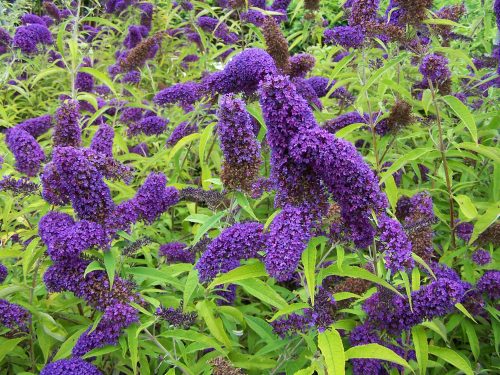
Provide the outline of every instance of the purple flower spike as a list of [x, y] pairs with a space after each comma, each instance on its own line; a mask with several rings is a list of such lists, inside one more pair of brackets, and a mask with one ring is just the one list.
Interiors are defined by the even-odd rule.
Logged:
[[37, 44], [49, 45], [53, 43], [52, 36], [49, 29], [45, 25], [35, 24], [30, 24], [26, 26], [21, 26], [16, 29], [15, 35], [13, 39], [13, 46], [21, 49], [22, 52], [26, 54], [34, 54], [38, 52]]
[[127, 132], [128, 136], [134, 136], [142, 133], [146, 135], [158, 135], [164, 132], [169, 121], [169, 120], [163, 118], [158, 116], [150, 116], [142, 119], [130, 125]]
[[37, 175], [40, 169], [42, 161], [45, 160], [44, 152], [33, 136], [26, 131], [19, 127], [15, 127], [8, 130], [6, 137], [6, 142], [9, 149], [14, 155], [16, 160], [15, 167], [18, 171], [32, 177]]
[[54, 146], [68, 146], [79, 147], [81, 143], [81, 131], [79, 123], [80, 116], [79, 109], [80, 107], [78, 101], [74, 100], [67, 100], [56, 110], [56, 123], [53, 137], [54, 141]]
[[115, 133], [113, 128], [104, 122], [99, 128], [94, 135], [91, 142], [90, 149], [103, 154], [108, 157], [112, 157], [113, 155], [112, 151], [113, 145], [113, 141]]
[[62, 359], [48, 364], [41, 370], [40, 375], [102, 375], [101, 371], [93, 365], [79, 358], [71, 358], [69, 359]]
[[324, 33], [325, 43], [330, 44], [337, 44], [347, 49], [350, 48], [356, 48], [361, 46], [364, 40], [365, 36], [361, 27], [357, 26], [352, 27], [350, 26], [339, 26], [332, 29], [327, 29]]

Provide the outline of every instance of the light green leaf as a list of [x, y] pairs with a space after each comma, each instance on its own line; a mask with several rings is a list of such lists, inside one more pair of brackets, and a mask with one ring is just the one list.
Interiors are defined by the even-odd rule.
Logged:
[[235, 281], [234, 283], [243, 287], [244, 290], [258, 299], [263, 302], [273, 306], [279, 309], [282, 309], [288, 306], [287, 302], [270, 286], [259, 279], [248, 279], [244, 280]]
[[218, 285], [232, 283], [238, 281], [266, 276], [267, 274], [265, 267], [260, 261], [253, 263], [241, 266], [215, 278], [212, 282], [208, 287], [208, 289], [211, 289]]
[[388, 199], [392, 208], [395, 209], [398, 199], [398, 189], [393, 176], [389, 175], [386, 180], [385, 183], [385, 191]]
[[412, 328], [412, 337], [416, 355], [417, 361], [419, 368], [420, 375], [425, 375], [428, 363], [428, 344], [427, 337], [424, 326], [417, 325]]
[[264, 225], [264, 230], [267, 230], [276, 216], [281, 212], [281, 209], [279, 209], [275, 211], [270, 215], [266, 221]]
[[465, 142], [457, 144], [456, 143], [456, 147], [460, 149], [465, 149], [469, 150], [474, 151], [484, 156], [489, 158], [498, 163], [500, 163], [500, 151], [497, 149], [493, 147], [485, 146], [480, 144], [476, 144], [472, 142]]
[[298, 302], [300, 303], [295, 303], [291, 304], [284, 308], [277, 311], [269, 321], [269, 322], [273, 322], [281, 316], [293, 313], [293, 312], [304, 309], [310, 307], [309, 304], [302, 302]]
[[118, 351], [120, 348], [116, 346], [110, 345], [106, 345], [106, 346], [98, 348], [96, 348], [88, 352], [84, 355], [81, 357], [84, 359], [101, 356]]
[[450, 95], [442, 97], [445, 102], [454, 112], [460, 119], [465, 125], [468, 129], [476, 145], [478, 141], [477, 129], [474, 117], [467, 107], [457, 98]]
[[100, 71], [93, 68], [87, 67], [83, 67], [79, 69], [82, 73], [83, 72], [87, 73], [91, 75], [95, 78], [100, 81], [107, 86], [108, 86], [115, 96], [119, 96], [118, 95], [114, 87], [114, 85], [110, 78], [107, 75]]
[[86, 268], [83, 276], [86, 277], [87, 274], [93, 271], [100, 270], [106, 270], [102, 267], [101, 263], [95, 260], [91, 262]]
[[449, 363], [455, 367], [462, 371], [467, 375], [473, 375], [474, 373], [470, 365], [470, 363], [452, 349], [440, 347], [429, 345], [429, 353]]
[[456, 195], [455, 199], [459, 205], [461, 211], [467, 219], [471, 220], [477, 217], [478, 213], [476, 208], [469, 197], [465, 195]]
[[225, 211], [222, 211], [210, 217], [202, 224], [195, 235], [193, 240], [193, 244], [196, 244], [201, 238], [205, 233], [215, 226], [226, 213]]
[[227, 347], [231, 349], [232, 344], [230, 339], [224, 329], [223, 324], [221, 319], [214, 316], [214, 312], [216, 309], [216, 305], [211, 301], [206, 300], [198, 302], [196, 306], [200, 316], [205, 322], [210, 332], [216, 339]]
[[455, 303], [455, 307], [470, 319], [476, 323], [478, 322], [474, 319], [474, 318], [468, 311], [461, 303], [457, 303], [456, 305]]
[[134, 375], [137, 373], [138, 351], [138, 339], [136, 334], [137, 330], [137, 328], [134, 324], [133, 326], [128, 328], [127, 331], [127, 339], [128, 347], [130, 354], [130, 358], [132, 369]]
[[53, 361], [55, 361], [69, 357], [71, 354], [72, 349], [74, 346], [77, 340], [82, 334], [84, 332], [88, 329], [85, 327], [78, 330], [69, 337], [66, 340], [60, 347], [58, 351], [53, 359]]
[[482, 233], [492, 224], [497, 220], [500, 214], [500, 205], [497, 203], [492, 205], [488, 208], [484, 214], [480, 215], [476, 222], [475, 221], [473, 232], [469, 241], [469, 245], [475, 242], [481, 233]]
[[242, 193], [240, 192], [236, 192], [235, 194], [236, 200], [240, 207], [251, 216], [254, 220], [258, 220], [258, 219], [255, 214], [251, 207], [247, 197]]
[[4, 359], [7, 354], [14, 350], [14, 349], [20, 342], [24, 340], [24, 338], [17, 338], [15, 339], [5, 339], [7, 340], [2, 339], [0, 342], [0, 362]]
[[116, 269], [116, 261], [114, 256], [111, 250], [109, 250], [104, 252], [104, 264], [109, 280], [110, 284], [110, 288], [112, 288], [114, 280]]
[[389, 176], [392, 176], [393, 173], [397, 171], [410, 161], [416, 160], [421, 158], [432, 150], [427, 148], [419, 148], [411, 151], [403, 155], [392, 164], [385, 172], [381, 174], [380, 184], [385, 183]]
[[339, 130], [335, 133], [335, 136], [339, 138], [344, 138], [351, 133], [359, 128], [367, 126], [366, 123], [353, 123], [355, 124], [351, 124]]
[[[216, 124], [215, 122], [208, 125], [203, 131], [200, 137], [198, 152], [200, 164], [202, 171], [202, 175], [206, 175], [210, 170], [209, 166], [206, 161], [205, 154], [206, 147], [209, 140], [212, 135], [214, 128]], [[202, 183], [203, 189], [208, 189], [209, 184], [205, 179]]]
[[479, 357], [480, 353], [480, 347], [478, 337], [475, 329], [473, 324], [469, 321], [464, 319], [461, 323], [466, 333], [469, 343], [470, 347], [476, 361]]
[[189, 273], [186, 279], [186, 281], [183, 292], [183, 298], [184, 304], [183, 303], [184, 310], [189, 303], [192, 296], [198, 285], [198, 272], [196, 269], [192, 269]]
[[314, 238], [310, 240], [308, 245], [302, 254], [301, 258], [304, 269], [304, 273], [307, 285], [307, 289], [310, 297], [312, 306], [314, 306], [314, 302], [315, 290], [316, 287], [315, 282], [315, 271], [317, 252], [317, 245], [321, 242], [321, 238]]
[[318, 346], [325, 360], [326, 369], [329, 374], [341, 375], [345, 375], [345, 367], [346, 357], [344, 351], [343, 343], [340, 335], [336, 329], [331, 327], [318, 335]]
[[403, 366], [413, 372], [413, 371], [408, 362], [393, 351], [381, 345], [372, 343], [372, 344], [361, 345], [352, 347], [345, 352], [346, 360], [353, 359], [361, 358], [372, 359], [377, 359], [389, 361]]

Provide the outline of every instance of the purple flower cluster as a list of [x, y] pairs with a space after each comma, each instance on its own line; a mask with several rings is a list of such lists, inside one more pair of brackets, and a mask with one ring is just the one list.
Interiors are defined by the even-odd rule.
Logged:
[[260, 146], [253, 132], [253, 123], [250, 116], [246, 110], [245, 103], [241, 100], [236, 98], [231, 94], [226, 94], [220, 101], [220, 108], [218, 112], [219, 120], [217, 130], [221, 144], [221, 148], [224, 156], [224, 162], [221, 173], [221, 178], [225, 186], [230, 189], [241, 189], [249, 192], [253, 183], [258, 178], [260, 163]]
[[38, 47], [39, 44], [48, 45], [52, 44], [53, 42], [52, 36], [50, 31], [44, 23], [43, 25], [36, 23], [37, 24], [32, 23], [25, 26], [19, 26], [16, 30], [13, 40], [13, 46], [19, 48], [23, 53], [28, 54], [34, 54], [39, 52]]
[[140, 25], [131, 25], [128, 29], [128, 33], [123, 42], [124, 46], [128, 49], [131, 49], [137, 46], [143, 39], [147, 37], [149, 33], [149, 29], [147, 27]]
[[4, 28], [0, 27], [0, 55], [6, 53], [8, 49], [12, 42], [12, 39], [10, 35]]
[[24, 130], [32, 136], [37, 138], [47, 132], [51, 128], [52, 124], [52, 118], [49, 114], [37, 117], [28, 119], [21, 123], [16, 126], [16, 127]]
[[275, 218], [271, 224], [267, 241], [267, 250], [265, 258], [266, 269], [270, 275], [280, 281], [286, 281], [291, 279], [300, 261], [301, 255], [305, 249], [309, 240], [312, 236], [316, 218], [311, 207], [305, 205], [297, 207], [287, 205], [283, 209]]
[[92, 350], [107, 345], [115, 345], [117, 342], [122, 330], [132, 324], [138, 321], [138, 312], [132, 307], [125, 304], [118, 304], [107, 307], [102, 318], [94, 330], [91, 331], [92, 326], [80, 336], [75, 345], [71, 353], [76, 357], [80, 357]]
[[162, 90], [156, 94], [153, 100], [155, 104], [162, 106], [169, 104], [179, 104], [183, 108], [185, 112], [189, 112], [194, 109], [193, 104], [202, 99], [203, 95], [203, 87], [198, 83], [190, 81], [182, 83], [178, 83]]
[[189, 263], [193, 264], [195, 261], [195, 253], [191, 251], [189, 247], [185, 243], [177, 242], [172, 242], [165, 244], [161, 245], [159, 249], [159, 254], [165, 257], [168, 264], [177, 263]]
[[29, 180], [28, 178], [24, 177], [17, 179], [9, 175], [5, 175], [0, 181], [0, 191], [9, 192], [15, 195], [30, 195], [38, 192], [40, 186], [36, 183]]
[[102, 375], [102, 372], [93, 365], [80, 358], [72, 358], [68, 359], [62, 359], [48, 364], [44, 367], [40, 373], [40, 375]]
[[134, 153], [142, 156], [147, 157], [149, 156], [149, 148], [147, 143], [142, 142], [134, 146], [129, 146], [128, 149], [130, 153]]
[[430, 80], [434, 84], [445, 81], [451, 77], [451, 73], [448, 67], [448, 59], [443, 56], [435, 54], [429, 54], [424, 57], [421, 64], [419, 68], [420, 73], [423, 75], [424, 81]]
[[81, 143], [81, 131], [79, 123], [80, 115], [79, 110], [80, 106], [77, 100], [67, 100], [57, 109], [55, 117], [56, 117], [56, 123], [53, 136], [54, 146], [68, 146], [79, 147]]
[[459, 238], [466, 242], [470, 242], [469, 241], [473, 232], [474, 226], [472, 223], [466, 222], [459, 222], [455, 227], [455, 232], [458, 238]]
[[4, 326], [12, 330], [16, 331], [27, 332], [29, 323], [31, 319], [31, 315], [26, 309], [21, 306], [7, 301], [3, 299], [0, 299], [0, 326]]
[[134, 136], [139, 134], [152, 135], [158, 135], [164, 132], [169, 121], [170, 120], [157, 116], [149, 116], [143, 118], [140, 120], [129, 125], [127, 132], [128, 136]]
[[339, 26], [332, 29], [328, 29], [324, 31], [325, 43], [330, 44], [337, 44], [347, 49], [352, 48], [356, 48], [361, 46], [364, 40], [365, 36], [363, 30], [360, 26]]
[[196, 268], [199, 272], [199, 278], [201, 282], [208, 282], [215, 278], [218, 274], [227, 272], [239, 266], [241, 260], [252, 258], [256, 256], [258, 252], [264, 250], [266, 238], [263, 232], [263, 225], [259, 223], [251, 222], [245, 223], [238, 223], [222, 231], [208, 246], [206, 250], [196, 264]]
[[206, 89], [214, 95], [216, 94], [239, 93], [250, 95], [256, 91], [260, 82], [269, 74], [271, 75], [277, 72], [273, 58], [264, 50], [256, 48], [249, 48], [236, 55], [225, 67], [223, 71], [216, 72], [204, 78], [202, 83]]
[[335, 118], [328, 120], [323, 124], [322, 128], [329, 132], [329, 133], [333, 134], [349, 125], [357, 123], [366, 123], [366, 118], [360, 115], [358, 112], [354, 111], [355, 112], [349, 112], [342, 114]]
[[0, 283], [3, 283], [6, 279], [8, 275], [8, 270], [6, 266], [4, 264], [0, 263]]
[[387, 268], [394, 272], [410, 268], [413, 268], [414, 263], [412, 257], [412, 248], [411, 243], [399, 222], [384, 215], [378, 218], [379, 224], [379, 238], [380, 244], [379, 249], [385, 253], [385, 263]]
[[90, 149], [102, 154], [108, 157], [113, 157], [113, 151], [112, 153], [113, 145], [113, 141], [115, 133], [113, 128], [107, 124], [103, 122], [99, 127], [93, 137], [91, 142]]
[[207, 16], [200, 16], [197, 20], [197, 25], [203, 30], [207, 32], [213, 33], [215, 37], [220, 39], [226, 44], [234, 44], [239, 40], [238, 35], [234, 33], [229, 31], [229, 28], [226, 23], [215, 18]]
[[493, 301], [494, 301], [500, 298], [500, 271], [496, 270], [489, 270], [484, 273], [478, 281], [476, 287], [480, 292], [485, 294]]
[[196, 323], [197, 316], [196, 312], [192, 312], [186, 313], [183, 312], [183, 307], [182, 302], [179, 308], [168, 307], [170, 308], [160, 307], [156, 310], [156, 315], [162, 319], [166, 321], [171, 325], [175, 327], [180, 328], [187, 330]]
[[472, 261], [476, 264], [482, 266], [489, 264], [492, 260], [491, 254], [487, 251], [483, 249], [477, 249], [472, 255]]
[[291, 56], [289, 60], [290, 66], [290, 76], [293, 77], [305, 78], [305, 76], [315, 67], [316, 60], [313, 56], [307, 53], [302, 53]]
[[45, 160], [45, 156], [43, 150], [34, 137], [21, 127], [16, 126], [16, 127], [9, 129], [6, 136], [6, 142], [9, 149], [13, 154], [16, 160], [15, 167], [18, 171], [31, 177], [37, 175], [41, 167], [41, 163]]

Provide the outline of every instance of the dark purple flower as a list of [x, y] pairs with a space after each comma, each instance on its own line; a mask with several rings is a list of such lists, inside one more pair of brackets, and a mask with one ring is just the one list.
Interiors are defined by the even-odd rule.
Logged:
[[94, 79], [92, 75], [88, 73], [84, 72], [77, 72], [74, 83], [76, 91], [87, 92], [92, 92], [94, 85]]
[[379, 0], [354, 0], [351, 6], [351, 10], [349, 18], [349, 26], [359, 26], [364, 30], [370, 23], [376, 21], [379, 4]]
[[482, 277], [478, 281], [476, 287], [480, 292], [486, 294], [492, 301], [496, 300], [500, 298], [500, 271], [496, 270], [489, 270], [484, 273]]
[[169, 137], [166, 142], [166, 145], [171, 147], [175, 145], [178, 141], [187, 136], [194, 133], [198, 132], [198, 126], [195, 124], [191, 124], [188, 122], [182, 122], [174, 128], [174, 129]]
[[28, 332], [28, 325], [31, 319], [31, 315], [26, 309], [21, 306], [7, 301], [3, 299], [0, 299], [0, 326], [4, 326], [12, 330], [19, 331]]
[[286, 281], [292, 278], [301, 258], [301, 254], [305, 249], [309, 240], [313, 235], [312, 231], [316, 217], [310, 207], [305, 205], [300, 207], [286, 206], [283, 209], [276, 217], [271, 224], [267, 242], [267, 250], [265, 258], [266, 269], [270, 275], [280, 281]]
[[225, 273], [240, 266], [240, 260], [252, 258], [256, 256], [258, 252], [264, 250], [265, 244], [265, 236], [263, 233], [263, 225], [255, 222], [248, 222], [246, 223], [238, 223], [222, 231], [208, 246], [206, 250], [196, 264], [196, 268], [199, 272], [199, 278], [201, 282], [208, 282], [215, 278], [218, 274]]
[[147, 143], [142, 142], [144, 143], [140, 143], [134, 146], [129, 146], [128, 150], [129, 150], [130, 153], [134, 153], [142, 156], [147, 157], [149, 156], [149, 148], [147, 144]]
[[185, 243], [175, 242], [164, 244], [160, 246], [159, 253], [167, 258], [166, 262], [170, 264], [173, 263], [194, 263], [195, 259], [195, 255], [189, 248]]
[[199, 56], [195, 54], [188, 54], [190, 55], [186, 55], [182, 60], [181, 64], [180, 64], [184, 69], [188, 69], [189, 68], [189, 64], [195, 62], [199, 60]]
[[99, 126], [99, 128], [94, 135], [91, 142], [90, 149], [103, 154], [109, 157], [113, 156], [112, 148], [113, 150], [114, 129], [106, 123], [104, 123]]
[[0, 181], [0, 191], [9, 192], [15, 195], [30, 195], [35, 193], [39, 190], [39, 185], [25, 177], [19, 178], [21, 179], [16, 179], [8, 175], [3, 177]]
[[395, 272], [413, 267], [412, 250], [411, 243], [401, 226], [396, 220], [390, 218], [385, 215], [378, 218], [379, 230], [379, 239], [380, 243], [379, 250], [385, 253], [385, 261], [386, 267], [395, 273]]
[[292, 56], [289, 60], [290, 64], [290, 77], [297, 77], [304, 78], [315, 66], [316, 60], [313, 56], [307, 53], [301, 53]]
[[179, 308], [168, 307], [170, 308], [160, 307], [157, 309], [155, 314], [162, 319], [166, 321], [171, 325], [177, 328], [181, 328], [187, 330], [196, 323], [197, 313], [195, 312], [184, 313], [182, 302]]
[[23, 129], [16, 126], [16, 127], [9, 129], [6, 136], [6, 142], [9, 149], [13, 154], [16, 160], [15, 167], [18, 171], [32, 177], [38, 174], [42, 163], [45, 159], [44, 153], [41, 147], [33, 136]]
[[40, 375], [102, 375], [101, 371], [93, 365], [79, 358], [71, 358], [69, 359], [62, 359], [48, 364], [41, 370]]
[[478, 265], [483, 266], [488, 264], [491, 263], [492, 259], [491, 254], [487, 251], [483, 249], [477, 249], [472, 255], [472, 261]]
[[48, 131], [52, 125], [52, 118], [49, 114], [37, 117], [28, 119], [21, 123], [16, 126], [16, 127], [24, 130], [31, 135], [36, 138], [40, 136]]
[[74, 209], [80, 218], [90, 220], [101, 221], [110, 215], [114, 208], [114, 204], [112, 200], [110, 190], [104, 182], [102, 173], [88, 160], [83, 151], [72, 147], [59, 147], [54, 150], [53, 159], [57, 171], [62, 181], [69, 196]]
[[68, 146], [79, 147], [81, 143], [81, 131], [79, 123], [80, 115], [79, 110], [80, 106], [77, 100], [65, 100], [56, 112], [56, 123], [53, 136], [54, 146]]
[[204, 31], [213, 33], [214, 36], [222, 40], [226, 44], [232, 44], [236, 43], [239, 39], [237, 34], [230, 32], [228, 27], [226, 23], [220, 21], [216, 18], [211, 17], [207, 16], [200, 16], [197, 20], [197, 25]]
[[44, 19], [34, 14], [30, 13], [26, 13], [22, 15], [20, 20], [23, 25], [34, 24], [39, 24], [44, 26], [48, 26], [44, 20]]
[[361, 46], [364, 40], [365, 36], [361, 27], [357, 26], [352, 27], [350, 26], [339, 26], [332, 29], [328, 29], [324, 31], [325, 43], [330, 44], [337, 44], [347, 49], [350, 48], [356, 48]]
[[455, 232], [458, 238], [462, 239], [463, 241], [467, 242], [470, 240], [474, 227], [475, 226], [471, 223], [467, 222], [461, 222], [457, 224], [455, 228]]
[[238, 54], [225, 66], [224, 70], [212, 74], [206, 77], [202, 82], [205, 86], [207, 90], [213, 94], [242, 93], [250, 95], [256, 91], [260, 82], [269, 74], [275, 74], [277, 70], [273, 59], [266, 51], [256, 48], [249, 48]]
[[132, 307], [125, 304], [118, 304], [107, 307], [100, 321], [92, 332], [91, 327], [80, 336], [75, 345], [72, 351], [73, 356], [79, 357], [94, 349], [107, 345], [115, 345], [117, 342], [122, 330], [132, 324], [138, 321], [138, 312]]
[[203, 96], [202, 87], [199, 83], [189, 81], [182, 83], [178, 83], [162, 90], [156, 94], [153, 100], [155, 104], [163, 106], [167, 104], [178, 104], [187, 112], [193, 111], [193, 104], [200, 100]]
[[142, 119], [129, 125], [127, 132], [128, 136], [134, 136], [139, 134], [152, 135], [158, 135], [164, 132], [169, 121], [170, 120], [157, 116], [150, 116]]
[[137, 46], [142, 40], [148, 36], [149, 31], [147, 27], [140, 25], [131, 25], [128, 29], [128, 33], [124, 40], [123, 44], [127, 49], [131, 49]]
[[342, 129], [349, 125], [357, 123], [366, 123], [366, 119], [357, 112], [355, 111], [353, 112], [348, 112], [341, 115], [333, 119], [328, 120], [324, 123], [322, 127], [327, 131], [332, 134], [334, 134], [341, 129]]
[[0, 283], [3, 283], [7, 277], [8, 275], [8, 270], [6, 266], [4, 264], [0, 263]]
[[448, 59], [443, 56], [435, 54], [429, 54], [424, 57], [421, 64], [419, 68], [420, 73], [423, 75], [425, 82], [428, 78], [434, 84], [445, 81], [451, 77], [451, 73], [448, 67]]
[[241, 189], [249, 192], [253, 183], [258, 177], [261, 162], [260, 153], [260, 146], [253, 132], [253, 123], [250, 116], [246, 110], [245, 103], [241, 100], [236, 98], [230, 94], [223, 96], [220, 102], [220, 108], [218, 112], [219, 120], [217, 130], [221, 144], [221, 148], [224, 156], [224, 161], [221, 173], [221, 178], [226, 188], [231, 189]]
[[261, 11], [253, 9], [247, 9], [249, 10], [241, 13], [240, 14], [240, 19], [245, 22], [253, 24], [258, 27], [262, 26], [264, 22], [266, 17]]
[[154, 8], [153, 4], [146, 2], [142, 2], [139, 4], [140, 14], [140, 24], [148, 29], [151, 29], [152, 22], [153, 18]]
[[283, 339], [290, 335], [295, 335], [299, 332], [302, 333], [306, 332], [310, 327], [310, 321], [306, 316], [293, 313], [286, 317], [281, 317], [270, 323], [272, 327], [274, 332]]
[[50, 31], [45, 25], [35, 24], [30, 24], [25, 26], [21, 26], [17, 28], [13, 40], [13, 46], [21, 49], [22, 52], [26, 54], [33, 54], [38, 52], [37, 44], [51, 45], [53, 42], [52, 36]]

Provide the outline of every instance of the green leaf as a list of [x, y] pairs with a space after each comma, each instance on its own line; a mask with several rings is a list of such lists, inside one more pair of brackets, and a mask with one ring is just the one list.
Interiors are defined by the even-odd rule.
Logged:
[[321, 277], [319, 283], [327, 276], [334, 275], [347, 277], [358, 278], [370, 281], [385, 287], [390, 290], [401, 296], [403, 295], [391, 285], [389, 283], [365, 269], [359, 267], [351, 266], [344, 265], [341, 271], [336, 264], [334, 264], [321, 270]]
[[380, 184], [385, 183], [389, 176], [392, 176], [392, 174], [402, 168], [406, 164], [411, 161], [420, 159], [432, 150], [427, 148], [418, 148], [406, 153], [394, 162], [385, 172], [381, 174]]
[[114, 87], [114, 85], [110, 78], [107, 75], [100, 71], [93, 68], [87, 67], [83, 67], [79, 69], [79, 71], [87, 73], [91, 75], [95, 78], [100, 81], [107, 86], [108, 86], [115, 96], [119, 96], [118, 95]]
[[398, 189], [393, 176], [389, 175], [386, 179], [385, 184], [385, 191], [388, 199], [392, 208], [395, 209], [398, 199]]
[[461, 143], [455, 145], [459, 149], [465, 149], [473, 151], [483, 155], [484, 156], [489, 158], [498, 163], [500, 163], [500, 151], [497, 149], [493, 147], [485, 146], [480, 144], [476, 144], [472, 142], [465, 142]]
[[287, 302], [270, 286], [259, 279], [248, 279], [244, 280], [236, 281], [234, 283], [243, 287], [246, 292], [252, 295], [261, 301], [273, 306], [279, 309], [282, 309], [288, 306]]
[[196, 307], [200, 315], [205, 322], [210, 332], [216, 339], [227, 347], [231, 349], [232, 344], [224, 329], [221, 319], [214, 316], [214, 312], [217, 306], [211, 301], [205, 300], [197, 303]]
[[14, 349], [20, 342], [24, 340], [24, 338], [17, 338], [15, 339], [10, 339], [4, 340], [3, 338], [0, 342], [0, 362], [4, 359], [7, 354], [14, 350]]
[[318, 346], [325, 360], [326, 369], [329, 374], [341, 375], [345, 375], [345, 366], [346, 358], [342, 340], [340, 335], [336, 329], [331, 327], [318, 335]]
[[276, 216], [281, 212], [281, 209], [279, 209], [275, 211], [269, 216], [264, 225], [264, 230], [267, 230]]
[[116, 269], [116, 261], [114, 256], [111, 250], [104, 252], [104, 263], [105, 267], [109, 280], [111, 289], [113, 285]]
[[187, 144], [192, 142], [200, 138], [201, 137], [200, 133], [194, 133], [184, 137], [176, 143], [176, 144], [171, 150], [168, 156], [167, 161], [169, 161], [182, 149], [184, 149]]
[[318, 244], [322, 241], [321, 238], [312, 238], [309, 242], [301, 257], [308, 291], [312, 306], [314, 306], [314, 302], [315, 290], [316, 287], [315, 282], [316, 280], [315, 275], [315, 271], [317, 252], [317, 248]]
[[353, 359], [361, 358], [372, 359], [377, 359], [389, 361], [403, 366], [413, 372], [413, 371], [408, 362], [393, 351], [381, 345], [372, 343], [372, 344], [361, 345], [352, 347], [345, 352], [346, 360]]
[[498, 203], [497, 203], [490, 206], [483, 215], [480, 215], [476, 222], [475, 221], [473, 232], [469, 241], [469, 245], [475, 242], [481, 233], [482, 233], [492, 224], [497, 220], [500, 214], [500, 207]]
[[356, 130], [362, 127], [366, 126], [366, 123], [353, 123], [355, 124], [351, 124], [339, 130], [335, 133], [335, 136], [339, 138], [344, 138], [351, 133]]
[[193, 244], [196, 244], [201, 238], [204, 234], [217, 224], [220, 220], [226, 213], [225, 211], [222, 211], [208, 218], [200, 227], [195, 235], [193, 240]]
[[429, 353], [449, 363], [455, 367], [462, 371], [467, 375], [473, 375], [474, 373], [470, 365], [470, 363], [461, 356], [451, 349], [429, 345]]
[[[200, 164], [202, 171], [202, 175], [206, 175], [210, 170], [209, 166], [206, 161], [205, 154], [206, 147], [209, 140], [212, 135], [214, 128], [216, 124], [215, 122], [208, 125], [203, 131], [200, 137], [198, 152]], [[209, 183], [203, 179], [202, 184], [203, 189], [209, 189]]]
[[101, 263], [95, 260], [94, 259], [86, 268], [83, 277], [86, 277], [87, 274], [93, 271], [100, 270], [106, 270], [102, 267]]
[[417, 325], [412, 328], [412, 337], [419, 369], [420, 375], [425, 375], [428, 363], [428, 344], [427, 337], [424, 326]]
[[284, 308], [277, 311], [269, 321], [269, 322], [273, 322], [274, 321], [281, 316], [289, 314], [299, 310], [305, 309], [310, 307], [309, 304], [302, 302], [298, 302], [300, 303], [295, 303], [291, 304]]
[[450, 95], [442, 97], [442, 98], [446, 103], [454, 112], [460, 119], [465, 125], [468, 129], [476, 145], [478, 141], [477, 129], [474, 117], [467, 107], [457, 98]]
[[55, 361], [69, 357], [71, 354], [72, 349], [74, 346], [77, 340], [87, 329], [87, 327], [85, 327], [78, 330], [69, 337], [66, 340], [60, 347], [58, 351], [52, 361]]
[[470, 319], [476, 323], [478, 322], [474, 319], [474, 318], [468, 311], [461, 303], [457, 303], [456, 305], [455, 303], [455, 307]]
[[480, 353], [480, 347], [478, 337], [475, 329], [474, 326], [471, 322], [467, 320], [463, 320], [461, 323], [466, 333], [469, 343], [472, 352], [476, 361], [478, 360]]
[[138, 339], [136, 334], [137, 330], [137, 328], [134, 324], [134, 326], [128, 328], [127, 331], [127, 339], [128, 347], [130, 354], [130, 359], [132, 368], [134, 375], [137, 373], [138, 351]]
[[110, 345], [106, 345], [106, 346], [98, 348], [96, 348], [88, 352], [84, 355], [81, 357], [84, 359], [101, 356], [118, 351], [120, 348], [116, 346]]
[[455, 197], [455, 199], [459, 205], [461, 211], [467, 219], [471, 220], [477, 217], [478, 213], [477, 210], [469, 197], [465, 195], [459, 195]]
[[207, 345], [207, 347], [212, 347], [221, 353], [225, 353], [225, 352], [216, 340], [193, 330], [170, 329], [165, 331], [160, 334], [161, 337], [174, 338], [181, 340], [196, 342], [199, 342]]
[[236, 200], [240, 207], [252, 217], [253, 219], [258, 221], [258, 219], [255, 214], [251, 207], [247, 197], [242, 193], [240, 192], [236, 192], [235, 194]]
[[211, 289], [218, 285], [232, 283], [243, 280], [261, 277], [267, 275], [264, 264], [260, 262], [253, 263], [241, 266], [215, 278], [212, 282], [208, 287], [208, 289]]
[[421, 257], [414, 253], [412, 253], [412, 258], [418, 263], [424, 267], [434, 279], [437, 279], [432, 269]]
[[170, 284], [176, 287], [178, 289], [182, 291], [183, 285], [177, 278], [173, 277], [167, 272], [165, 270], [161, 270], [153, 268], [145, 267], [134, 267], [129, 269], [128, 268], [128, 273], [134, 275], [142, 277], [148, 279], [159, 281]]
[[183, 292], [183, 298], [184, 304], [183, 303], [184, 310], [186, 307], [189, 303], [191, 298], [199, 283], [198, 282], [198, 272], [196, 269], [192, 269], [189, 273], [186, 279], [186, 281]]
[[425, 112], [427, 114], [432, 103], [432, 94], [430, 90], [431, 89], [426, 89], [423, 91], [422, 98], [422, 105]]

